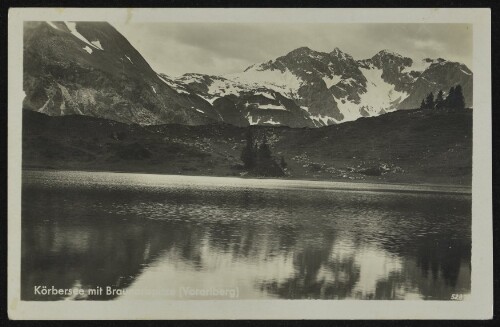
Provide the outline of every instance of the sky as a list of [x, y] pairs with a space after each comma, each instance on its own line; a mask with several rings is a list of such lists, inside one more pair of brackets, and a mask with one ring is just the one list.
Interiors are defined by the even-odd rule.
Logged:
[[336, 47], [358, 59], [368, 59], [381, 50], [387, 49], [417, 60], [440, 57], [448, 60], [462, 62], [472, 69], [472, 26], [467, 24], [362, 24], [358, 23], [346, 24], [333, 24], [247, 23], [132, 23], [127, 24], [113, 24], [145, 58], [155, 71], [172, 76], [177, 76], [187, 73], [199, 73], [219, 75], [240, 72], [252, 64], [265, 62], [274, 59], [302, 46], [306, 46], [317, 51], [330, 52]]

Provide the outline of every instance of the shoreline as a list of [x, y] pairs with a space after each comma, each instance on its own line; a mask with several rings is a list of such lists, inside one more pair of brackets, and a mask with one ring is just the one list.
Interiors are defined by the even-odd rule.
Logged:
[[251, 185], [258, 188], [277, 188], [276, 183], [281, 184], [286, 189], [334, 190], [377, 192], [423, 193], [440, 193], [453, 194], [472, 195], [472, 186], [456, 185], [451, 184], [407, 183], [394, 183], [374, 181], [359, 181], [298, 179], [286, 178], [229, 176], [205, 175], [171, 174], [147, 172], [116, 171], [104, 170], [73, 169], [40, 168], [32, 167], [27, 168], [22, 168], [22, 172], [76, 172], [106, 174], [125, 174], [157, 176], [180, 178], [186, 178], [231, 179], [237, 181], [241, 181], [236, 184], [258, 184], [260, 185]]

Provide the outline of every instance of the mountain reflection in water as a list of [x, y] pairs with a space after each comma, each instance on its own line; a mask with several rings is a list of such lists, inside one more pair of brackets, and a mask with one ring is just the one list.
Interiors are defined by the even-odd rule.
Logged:
[[[33, 289], [38, 285], [60, 288], [80, 287], [85, 289], [109, 286], [130, 291], [124, 295], [85, 295], [83, 299], [105, 300], [118, 299], [180, 298], [180, 289], [238, 288], [238, 298], [331, 299], [449, 299], [452, 293], [470, 294], [471, 220], [471, 196], [466, 194], [354, 191], [306, 188], [290, 189], [281, 186], [260, 188], [246, 185], [235, 185], [235, 179], [216, 178], [206, 182], [206, 178], [171, 176], [101, 173], [25, 171], [23, 175], [22, 204], [22, 257], [21, 282], [22, 300], [59, 300], [68, 296], [35, 296]], [[131, 291], [144, 289], [175, 290], [175, 295], [155, 294], [142, 295]]]

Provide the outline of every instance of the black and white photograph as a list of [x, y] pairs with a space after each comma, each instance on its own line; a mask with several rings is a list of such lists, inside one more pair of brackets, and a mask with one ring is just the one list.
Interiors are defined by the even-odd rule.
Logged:
[[[230, 303], [241, 300], [306, 300], [312, 303], [360, 303], [352, 300], [404, 300], [390, 302], [467, 304], [474, 293], [472, 274], [483, 269], [472, 264], [472, 251], [477, 238], [472, 232], [476, 217], [473, 208], [477, 136], [473, 131], [477, 111], [487, 116], [492, 111], [489, 102], [476, 93], [479, 72], [473, 22], [410, 22], [314, 21], [197, 21], [97, 19], [88, 13], [77, 20], [53, 14], [53, 19], [23, 19], [19, 36], [22, 90], [17, 95], [19, 122], [19, 197], [19, 270], [18, 299], [24, 303], [81, 303], [92, 302], [134, 305], [138, 301]], [[483, 215], [481, 221], [491, 222], [491, 216]]]

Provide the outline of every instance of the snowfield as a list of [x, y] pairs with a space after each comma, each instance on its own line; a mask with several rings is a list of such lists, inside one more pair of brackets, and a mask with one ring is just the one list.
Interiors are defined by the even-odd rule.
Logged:
[[209, 88], [208, 93], [212, 95], [217, 95], [222, 97], [223, 96], [232, 94], [237, 95], [246, 90], [246, 88], [239, 83], [236, 83], [232, 81], [228, 80], [221, 80], [217, 79], [212, 82], [209, 86]]
[[178, 83], [173, 82], [173, 81], [168, 79], [165, 77], [158, 74], [159, 79], [162, 81], [178, 93], [182, 94], [189, 94], [191, 93], [187, 91], [184, 86]]
[[360, 94], [361, 99], [359, 103], [352, 102], [344, 98], [334, 98], [340, 111], [344, 116], [343, 121], [351, 121], [362, 117], [361, 110], [365, 111], [371, 116], [378, 116], [382, 110], [387, 111], [391, 110], [408, 96], [408, 94], [404, 92], [399, 92], [394, 89], [394, 85], [385, 82], [382, 78], [382, 70], [372, 66], [369, 68], [360, 68], [367, 81], [366, 89], [365, 93]]
[[242, 73], [232, 74], [226, 75], [226, 77], [246, 84], [263, 86], [276, 91], [287, 94], [291, 92], [296, 93], [302, 84], [303, 81], [287, 69], [283, 72], [276, 70], [259, 70], [260, 66], [256, 67], [253, 67]]
[[331, 86], [335, 85], [341, 81], [342, 79], [342, 77], [340, 76], [334, 75], [331, 77], [324, 77], [322, 78], [325, 83], [327, 88], [330, 89]]
[[[90, 42], [82, 35], [77, 31], [75, 22], [64, 22], [67, 27], [73, 35], [91, 47], [95, 49], [103, 50], [102, 46], [98, 40]], [[51, 27], [53, 25], [54, 27], [56, 26], [51, 23]]]

